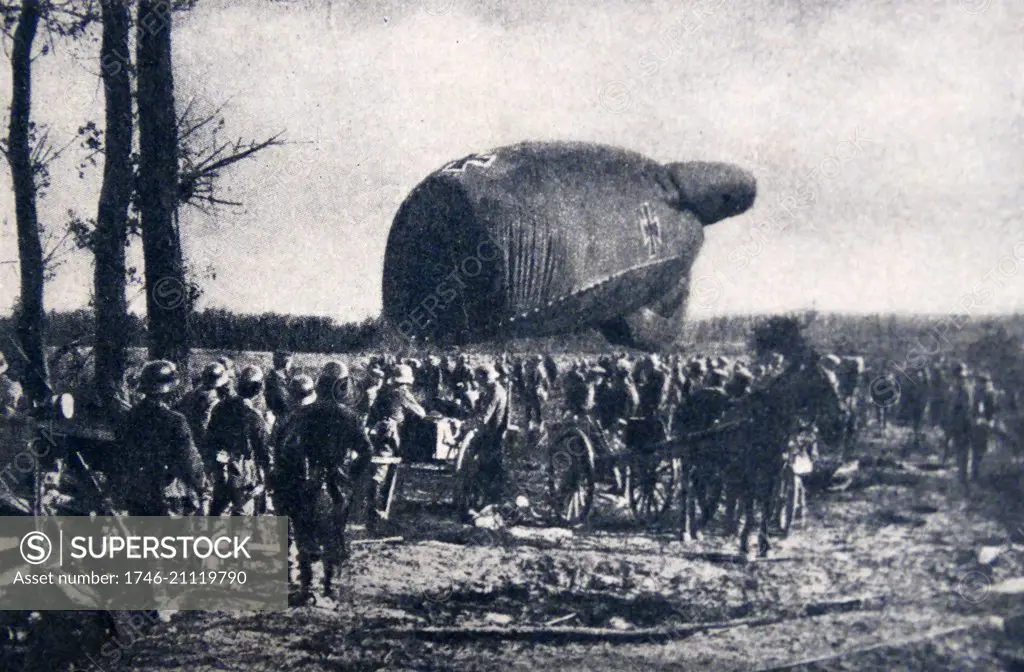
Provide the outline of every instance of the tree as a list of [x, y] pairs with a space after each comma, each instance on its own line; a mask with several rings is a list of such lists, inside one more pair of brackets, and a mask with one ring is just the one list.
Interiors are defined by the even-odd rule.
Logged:
[[[180, 118], [176, 115], [171, 52], [171, 12], [191, 10], [196, 0], [139, 0], [137, 18], [137, 100], [140, 156], [133, 156], [132, 74], [129, 44], [131, 2], [118, 0], [84, 1], [25, 0], [20, 7], [0, 2], [4, 33], [10, 35], [14, 26], [12, 64], [14, 88], [9, 135], [2, 149], [11, 164], [15, 187], [22, 285], [17, 333], [30, 370], [27, 386], [34, 399], [43, 397], [48, 391], [44, 340], [43, 285], [71, 236], [95, 254], [94, 295], [96, 309], [95, 354], [95, 387], [101, 402], [109, 402], [123, 377], [126, 347], [132, 335], [125, 297], [127, 277], [125, 250], [130, 234], [142, 231], [150, 356], [187, 364], [189, 315], [199, 289], [186, 278], [178, 221], [178, 206], [188, 204], [203, 210], [239, 204], [216, 197], [215, 188], [225, 167], [252, 157], [265, 148], [284, 144], [277, 135], [262, 141], [221, 141], [216, 132], [225, 125], [219, 109], [203, 118], [191, 114], [190, 104]], [[36, 204], [49, 182], [48, 166], [62, 151], [49, 146], [47, 133], [38, 131], [30, 120], [32, 43], [41, 24], [50, 40], [41, 50], [45, 54], [51, 49], [53, 36], [78, 38], [99, 21], [103, 24], [100, 59], [106, 104], [105, 138], [93, 121], [80, 128], [94, 166], [96, 155], [104, 155], [104, 173], [95, 222], [84, 220], [73, 213], [66, 231], [49, 252], [43, 248]]]
[[[126, 269], [125, 248], [131, 236], [141, 233], [140, 212], [148, 207], [147, 222], [157, 221], [161, 230], [143, 238], [147, 286], [147, 311], [150, 316], [150, 355], [185, 362], [189, 334], [167, 330], [167, 324], [182, 325], [181, 315], [190, 316], [199, 290], [182, 257], [177, 221], [178, 206], [189, 204], [209, 214], [209, 209], [240, 204], [217, 198], [215, 188], [225, 167], [249, 158], [268, 147], [284, 144], [277, 135], [262, 141], [220, 141], [218, 133], [226, 126], [220, 108], [205, 116], [195, 114], [192, 101], [176, 119], [177, 166], [176, 201], [167, 206], [170, 185], [156, 197], [152, 186], [159, 187], [173, 162], [163, 152], [160, 177], [153, 177], [153, 159], [144, 171], [131, 153], [132, 127], [132, 72], [128, 46], [128, 32], [131, 21], [128, 3], [102, 2], [101, 74], [106, 96], [106, 131], [89, 121], [78, 130], [88, 155], [80, 167], [80, 173], [104, 155], [103, 183], [96, 221], [85, 220], [73, 213], [69, 225], [80, 247], [88, 249], [95, 255], [94, 298], [96, 309], [95, 387], [102, 404], [110, 404], [124, 374], [125, 350], [132, 336], [125, 298], [127, 276], [134, 276], [134, 269]], [[169, 27], [170, 11], [188, 11], [195, 4], [190, 0], [178, 0], [173, 3], [150, 3], [150, 8], [139, 8], [138, 30], [151, 37]], [[150, 113], [153, 88], [140, 87], [140, 137]], [[152, 74], [168, 52], [146, 44], [154, 59], [147, 71]], [[144, 147], [162, 146], [171, 139], [149, 132]], [[160, 95], [174, 99], [172, 80]], [[148, 126], [150, 131], [167, 121], [165, 114]], [[165, 226], [167, 210], [173, 211], [173, 227]]]
[[8, 135], [5, 152], [11, 171], [14, 194], [20, 273], [20, 292], [16, 331], [18, 344], [27, 362], [24, 383], [26, 392], [31, 400], [40, 401], [46, 397], [49, 389], [46, 357], [44, 349], [45, 334], [44, 291], [44, 259], [37, 208], [37, 190], [30, 138], [31, 126], [32, 50], [42, 12], [39, 0], [23, 0], [14, 33], [11, 56], [12, 90]]
[[189, 302], [177, 214], [179, 185], [178, 174], [178, 139], [171, 48], [172, 8], [168, 0], [139, 0], [137, 20], [137, 100], [139, 116], [139, 143], [138, 204], [141, 217], [150, 357], [173, 360], [183, 367], [187, 365]]
[[132, 145], [133, 131], [129, 41], [131, 19], [127, 3], [104, 1], [101, 5], [102, 34], [100, 56], [101, 75], [105, 98], [104, 171], [97, 211], [96, 226], [91, 238], [91, 248], [94, 254], [94, 294], [96, 317], [94, 356], [94, 386], [100, 402], [105, 407], [112, 403], [124, 376], [129, 338], [126, 292], [126, 248], [128, 240], [128, 213], [134, 189], [134, 169], [132, 161]]

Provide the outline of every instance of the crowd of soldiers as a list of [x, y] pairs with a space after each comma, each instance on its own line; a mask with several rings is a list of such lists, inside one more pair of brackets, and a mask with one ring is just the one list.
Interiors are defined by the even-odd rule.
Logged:
[[439, 407], [472, 423], [477, 452], [500, 456], [500, 441], [508, 424], [508, 396], [493, 365], [485, 363], [471, 369], [463, 357], [447, 376], [438, 376], [439, 369], [382, 357], [369, 359], [355, 377], [344, 362], [328, 361], [314, 377], [294, 370], [291, 353], [276, 352], [272, 369], [265, 374], [258, 366], [237, 367], [226, 356], [205, 366], [193, 388], [182, 395], [176, 366], [168, 361], [150, 361], [141, 370], [116, 439], [124, 448], [124, 458], [107, 474], [121, 509], [131, 515], [260, 515], [270, 511], [291, 518], [290, 534], [298, 553], [299, 587], [296, 599], [310, 598], [313, 562], [323, 560], [323, 593], [331, 594], [335, 573], [348, 555], [345, 530], [355, 497], [364, 496], [368, 503], [368, 530], [375, 532], [381, 488], [388, 474], [386, 466], [372, 467], [371, 458], [401, 455], [406, 426], [411, 418], [422, 418]]
[[[191, 390], [184, 391], [174, 363], [154, 360], [142, 368], [127, 399], [117, 437], [124, 455], [107, 477], [120, 509], [131, 515], [258, 515], [269, 512], [289, 516], [298, 554], [300, 600], [311, 595], [312, 565], [319, 558], [324, 564], [324, 591], [330, 594], [335, 571], [348, 555], [345, 530], [355, 497], [366, 497], [367, 529], [374, 531], [388, 470], [371, 458], [408, 456], [418, 449], [409, 439], [408, 425], [429, 415], [461, 418], [473, 431], [474, 451], [484, 458], [481, 473], [491, 501], [503, 498], [503, 442], [514, 416], [526, 433], [542, 431], [546, 423], [566, 418], [593, 425], [611, 439], [607, 445], [635, 451], [682, 432], [700, 432], [720, 422], [735, 402], [786, 366], [779, 354], [761, 359], [614, 354], [557, 361], [550, 355], [471, 357], [465, 354], [400, 359], [383, 355], [365, 358], [352, 373], [341, 361], [328, 361], [314, 377], [295, 370], [291, 353], [277, 352], [268, 373], [255, 366], [237, 367], [228, 356], [206, 364]], [[979, 426], [994, 423], [998, 397], [988, 376], [978, 376], [976, 389], [962, 363], [952, 367], [949, 394], [929, 396], [932, 413], [944, 430], [966, 486], [977, 473], [988, 438], [979, 443]], [[852, 431], [870, 398], [862, 359], [826, 355], [819, 362], [847, 413]], [[718, 501], [725, 467], [708, 454], [693, 480], [705, 500]], [[0, 352], [0, 397], [5, 415], [14, 412], [21, 399], [20, 386], [5, 375], [7, 364]], [[788, 462], [814, 460], [813, 444], [803, 444]], [[732, 526], [735, 497], [726, 506]]]
[[[1013, 425], [1019, 419], [1009, 417], [1017, 413], [1017, 402], [1014, 394], [997, 390], [990, 374], [983, 372], [972, 372], [964, 362], [949, 363], [941, 360], [909, 372], [886, 369], [865, 383], [865, 396], [878, 432], [885, 432], [894, 419], [901, 419], [912, 433], [911, 447], [920, 448], [929, 429], [938, 434], [942, 452], [941, 461], [946, 464], [953, 453], [961, 484], [969, 493], [972, 481], [978, 478], [981, 463], [997, 435], [1006, 435], [1004, 420]], [[869, 413], [861, 413], [860, 422], [866, 421]]]

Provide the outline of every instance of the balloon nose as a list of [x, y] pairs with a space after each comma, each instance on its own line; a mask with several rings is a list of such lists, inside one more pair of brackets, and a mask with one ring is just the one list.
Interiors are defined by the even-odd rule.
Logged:
[[666, 168], [679, 193], [679, 208], [693, 211], [704, 226], [708, 226], [723, 219], [743, 213], [755, 203], [757, 190], [756, 179], [749, 171], [731, 164], [707, 162], [685, 162], [668, 164]]

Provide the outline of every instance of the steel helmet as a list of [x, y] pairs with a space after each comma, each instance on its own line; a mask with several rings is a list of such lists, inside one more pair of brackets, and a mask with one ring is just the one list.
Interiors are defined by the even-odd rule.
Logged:
[[225, 355], [221, 355], [223, 356], [218, 357], [217, 362], [223, 365], [228, 372], [229, 376], [234, 376], [235, 372], [235, 363], [233, 359]]
[[415, 382], [412, 368], [406, 364], [401, 364], [395, 367], [395, 372], [393, 380], [394, 384], [407, 384], [411, 385]]
[[239, 378], [239, 384], [262, 384], [264, 377], [263, 371], [260, 367], [253, 365], [245, 367], [241, 372]]
[[313, 380], [309, 375], [301, 374], [294, 377], [290, 382], [288, 388], [289, 392], [295, 399], [302, 400], [306, 399], [315, 392], [315, 384]]
[[347, 366], [339, 361], [333, 360], [326, 363], [321, 370], [320, 377], [323, 379], [338, 380], [347, 379], [349, 376], [349, 372]]
[[240, 373], [237, 388], [238, 394], [244, 398], [249, 398], [253, 397], [261, 391], [263, 386], [264, 376], [263, 371], [257, 366], [250, 365], [245, 367]]
[[179, 383], [176, 365], [172, 362], [165, 360], [155, 360], [145, 364], [139, 376], [139, 392], [149, 395], [158, 394], [165, 394], [176, 388]]
[[214, 362], [207, 365], [203, 370], [201, 376], [202, 385], [207, 389], [212, 390], [220, 388], [227, 384], [230, 379], [228, 372], [224, 366], [218, 362]]

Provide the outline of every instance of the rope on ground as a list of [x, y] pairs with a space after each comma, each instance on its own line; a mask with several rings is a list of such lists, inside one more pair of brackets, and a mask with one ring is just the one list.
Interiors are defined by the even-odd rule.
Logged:
[[[945, 590], [935, 590], [912, 600], [892, 600], [893, 594], [871, 595], [813, 604], [803, 613], [796, 615], [788, 613], [715, 622], [683, 624], [671, 627], [618, 629], [586, 627], [551, 627], [554, 623], [550, 622], [540, 626], [523, 626], [501, 627], [486, 626], [470, 627], [448, 626], [369, 628], [364, 633], [385, 638], [412, 638], [428, 641], [468, 641], [485, 639], [507, 641], [521, 640], [542, 643], [563, 642], [654, 643], [686, 638], [699, 633], [727, 630], [744, 627], [761, 627], [812, 619], [842, 613], [882, 611], [896, 607], [914, 607], [929, 604], [937, 598], [947, 599], [956, 592]], [[899, 645], [886, 643], [878, 646]]]
[[983, 624], [984, 620], [976, 617], [971, 623], [937, 629], [920, 634], [894, 641], [885, 641], [862, 647], [801, 659], [794, 661], [757, 668], [750, 672], [777, 672], [803, 666], [817, 664], [831, 660], [857, 655], [881, 649], [896, 648], [946, 636], [971, 629]]
[[375, 628], [366, 630], [365, 634], [389, 638], [413, 638], [428, 641], [440, 641], [450, 643], [456, 641], [491, 639], [506, 641], [529, 641], [535, 643], [593, 642], [597, 641], [615, 643], [646, 642], [660, 642], [687, 637], [701, 632], [742, 627], [753, 627], [773, 624], [785, 621], [785, 617], [774, 616], [768, 617], [739, 619], [730, 621], [685, 625], [669, 628], [643, 628], [620, 630], [608, 628], [523, 626], [519, 627], [446, 627]]

